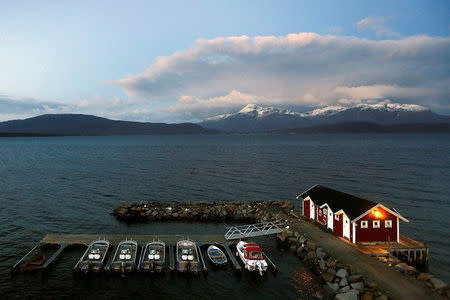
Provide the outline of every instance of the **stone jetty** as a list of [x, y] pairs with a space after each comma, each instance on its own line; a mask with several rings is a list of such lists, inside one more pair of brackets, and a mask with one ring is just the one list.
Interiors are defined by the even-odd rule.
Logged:
[[289, 201], [258, 201], [254, 202], [220, 202], [204, 203], [204, 202], [192, 204], [188, 203], [173, 203], [173, 204], [154, 202], [129, 203], [121, 202], [119, 206], [113, 210], [112, 214], [119, 220], [128, 223], [133, 223], [157, 221], [189, 221], [212, 222], [232, 221], [237, 222], [247, 222], [256, 223], [275, 220], [281, 215], [286, 215], [287, 212], [293, 208], [293, 204]]

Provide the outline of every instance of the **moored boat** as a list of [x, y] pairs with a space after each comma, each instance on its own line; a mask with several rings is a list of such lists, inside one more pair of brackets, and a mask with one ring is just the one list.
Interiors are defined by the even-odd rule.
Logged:
[[165, 243], [161, 241], [154, 241], [146, 244], [142, 252], [139, 265], [139, 270], [155, 272], [159, 273], [164, 271], [165, 267]]
[[133, 271], [137, 266], [136, 262], [137, 258], [138, 245], [136, 241], [130, 240], [125, 240], [118, 244], [110, 266], [110, 271], [116, 272], [120, 272], [124, 273]]
[[105, 259], [110, 248], [110, 243], [106, 240], [99, 240], [91, 243], [83, 255], [74, 267], [74, 271], [82, 271], [86, 273], [90, 271], [97, 272], [101, 271], [103, 268]]
[[44, 264], [46, 260], [46, 257], [43, 255], [37, 255], [31, 258], [26, 262], [22, 265], [22, 271], [26, 271], [25, 272], [40, 270]]
[[176, 268], [178, 272], [187, 272], [197, 274], [200, 272], [200, 265], [198, 252], [196, 243], [190, 240], [182, 240], [177, 242], [176, 247]]
[[214, 245], [210, 245], [207, 250], [207, 254], [210, 260], [213, 264], [218, 266], [222, 266], [227, 264], [227, 258], [223, 251], [218, 247]]
[[251, 244], [240, 240], [236, 247], [237, 251], [237, 256], [239, 256], [243, 262], [246, 269], [250, 271], [259, 271], [261, 276], [265, 270], [266, 272], [268, 265], [266, 261], [265, 261], [263, 253], [260, 247], [256, 244]]

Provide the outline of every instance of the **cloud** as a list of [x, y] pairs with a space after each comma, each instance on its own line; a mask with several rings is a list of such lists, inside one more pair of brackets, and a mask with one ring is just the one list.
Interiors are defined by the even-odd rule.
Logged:
[[[170, 56], [160, 57], [144, 73], [130, 76], [111, 82], [124, 90], [129, 96], [150, 104], [156, 103], [165, 105], [164, 112], [182, 116], [187, 120], [201, 118], [215, 114], [235, 111], [239, 106], [251, 103], [279, 106], [316, 107], [348, 102], [357, 103], [380, 101], [388, 99], [402, 103], [415, 103], [437, 109], [447, 106], [450, 93], [450, 38], [422, 36], [415, 36], [392, 40], [370, 40], [357, 38], [309, 33], [300, 33], [283, 36], [258, 36], [253, 38], [245, 36], [221, 37], [209, 40], [199, 40], [188, 50], [176, 52]], [[372, 21], [366, 21], [359, 26], [369, 26]]]
[[396, 37], [400, 37], [399, 33], [395, 32], [385, 24], [387, 19], [384, 17], [373, 17], [369, 16], [357, 22], [357, 29], [361, 31], [369, 30], [374, 32], [375, 33], [377, 37], [390, 37], [388, 38]]
[[40, 101], [36, 99], [28, 98], [20, 98], [4, 95], [0, 95], [0, 121], [16, 119], [22, 119], [44, 114], [78, 113], [89, 114], [115, 119], [130, 120], [149, 121], [152, 116], [152, 111], [142, 106], [140, 101], [132, 100], [125, 100], [117, 97], [110, 99], [104, 98], [98, 95], [94, 96], [89, 99], [83, 99], [69, 103], [64, 103], [44, 101]]

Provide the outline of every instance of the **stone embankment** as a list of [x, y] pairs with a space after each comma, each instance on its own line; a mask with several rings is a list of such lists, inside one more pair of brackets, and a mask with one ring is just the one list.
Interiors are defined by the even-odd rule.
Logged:
[[296, 232], [286, 231], [277, 235], [279, 241], [281, 246], [287, 249], [292, 253], [302, 259], [309, 268], [322, 278], [324, 285], [325, 294], [318, 292], [315, 296], [319, 298], [335, 297], [332, 299], [341, 300], [356, 300], [360, 299], [369, 300], [373, 299], [380, 300], [389, 299], [375, 282], [365, 280], [362, 275], [355, 273], [351, 265], [343, 264], [339, 260], [328, 255], [325, 250], [317, 246], [314, 242], [310, 241], [307, 237]]
[[112, 213], [118, 220], [128, 223], [133, 223], [153, 221], [189, 221], [212, 222], [230, 221], [239, 222], [253, 222], [255, 223], [276, 220], [281, 214], [285, 215], [289, 210], [293, 208], [293, 204], [288, 201], [258, 201], [256, 202], [234, 202], [230, 203], [224, 202], [203, 203], [189, 204], [185, 203], [169, 204], [156, 202], [136, 203], [131, 203], [121, 202], [120, 206], [114, 209]]
[[[323, 298], [332, 297], [336, 300], [387, 300], [389, 298], [383, 290], [377, 283], [362, 275], [356, 273], [352, 265], [342, 263], [340, 260], [331, 256], [323, 249], [308, 239], [306, 235], [296, 232], [286, 231], [277, 235], [281, 247], [288, 250], [295, 255], [302, 259], [311, 270], [321, 277], [324, 283], [323, 287], [325, 294], [320, 291], [315, 295], [318, 299]], [[415, 278], [419, 281], [426, 281], [428, 287], [432, 289], [436, 294], [448, 299], [449, 293], [448, 284], [436, 278], [431, 274], [418, 272], [415, 268], [399, 261], [395, 258], [390, 258], [384, 261], [398, 271], [408, 276]]]

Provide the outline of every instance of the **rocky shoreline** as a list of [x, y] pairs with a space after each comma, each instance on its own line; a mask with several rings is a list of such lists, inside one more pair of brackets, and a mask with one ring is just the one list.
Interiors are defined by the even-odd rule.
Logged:
[[157, 221], [188, 221], [211, 222], [233, 221], [234, 222], [251, 222], [256, 223], [275, 220], [283, 213], [286, 214], [293, 208], [293, 204], [289, 201], [258, 201], [254, 202], [224, 202], [202, 203], [191, 204], [185, 203], [175, 203], [171, 204], [155, 202], [149, 202], [133, 203], [121, 202], [119, 206], [113, 210], [112, 215], [119, 220], [128, 223], [133, 223]]
[[[332, 297], [335, 300], [386, 300], [390, 299], [378, 284], [368, 278], [356, 273], [352, 265], [343, 263], [337, 258], [331, 256], [322, 248], [318, 246], [305, 235], [297, 232], [286, 231], [277, 235], [278, 240], [281, 248], [289, 251], [303, 260], [310, 270], [320, 277], [324, 283], [323, 288], [324, 294], [322, 291], [318, 291], [315, 296], [320, 299]], [[394, 257], [384, 258], [377, 258], [392, 267], [400, 273], [420, 282], [425, 282], [428, 287], [438, 296], [448, 299], [450, 295], [448, 284], [429, 273], [420, 273], [417, 269], [402, 262]]]

